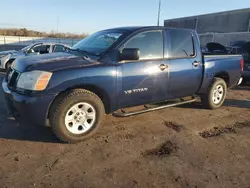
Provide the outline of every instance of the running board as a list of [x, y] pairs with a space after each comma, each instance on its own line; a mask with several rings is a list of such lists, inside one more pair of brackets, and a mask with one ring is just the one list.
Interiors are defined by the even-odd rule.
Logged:
[[172, 103], [165, 105], [154, 107], [148, 107], [144, 105], [145, 109], [136, 111], [128, 112], [126, 112], [122, 109], [121, 108], [121, 112], [115, 112], [112, 114], [116, 117], [127, 117], [140, 114], [148, 112], [162, 109], [172, 107], [181, 105], [191, 103], [196, 101], [196, 100], [193, 96], [192, 99], [184, 101], [181, 98], [181, 102]]

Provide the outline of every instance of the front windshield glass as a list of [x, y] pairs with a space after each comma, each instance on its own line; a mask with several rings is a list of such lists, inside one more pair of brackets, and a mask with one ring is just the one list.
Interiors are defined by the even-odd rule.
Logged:
[[34, 45], [35, 44], [30, 44], [32, 45], [29, 45], [21, 49], [21, 51], [24, 51], [22, 52], [26, 51]]
[[79, 50], [84, 51], [90, 54], [97, 55], [97, 56], [102, 54], [104, 52], [113, 44], [123, 35], [123, 33], [118, 31], [100, 31], [89, 36], [80, 41], [71, 48], [74, 50]]

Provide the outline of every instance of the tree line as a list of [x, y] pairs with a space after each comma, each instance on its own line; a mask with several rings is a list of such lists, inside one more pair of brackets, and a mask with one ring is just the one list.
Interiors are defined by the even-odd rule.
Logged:
[[25, 28], [20, 28], [22, 29], [0, 29], [0, 35], [7, 36], [16, 36], [33, 37], [38, 37], [55, 38], [76, 38], [76, 39], [80, 38], [84, 38], [89, 35], [84, 33], [82, 34], [64, 33], [60, 33], [52, 31], [48, 33], [46, 32], [42, 32], [31, 30], [29, 30]]

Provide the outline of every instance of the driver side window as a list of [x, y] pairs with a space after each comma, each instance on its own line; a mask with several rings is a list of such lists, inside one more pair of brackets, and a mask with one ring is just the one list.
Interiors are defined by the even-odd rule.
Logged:
[[140, 51], [140, 56], [139, 60], [150, 59], [154, 59], [163, 58], [163, 35], [161, 30], [156, 30], [154, 31], [149, 31], [143, 32], [135, 36], [126, 43], [123, 48], [138, 48]]
[[35, 46], [30, 50], [32, 54], [33, 52], [34, 54], [34, 52], [42, 54], [49, 53], [50, 45], [40, 45], [42, 44]]

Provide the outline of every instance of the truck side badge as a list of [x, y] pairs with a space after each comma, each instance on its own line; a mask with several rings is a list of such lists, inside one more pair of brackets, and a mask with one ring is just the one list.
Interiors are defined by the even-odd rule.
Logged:
[[124, 91], [126, 95], [127, 94], [139, 93], [148, 91], [148, 88], [138, 88], [140, 89], [135, 89]]

